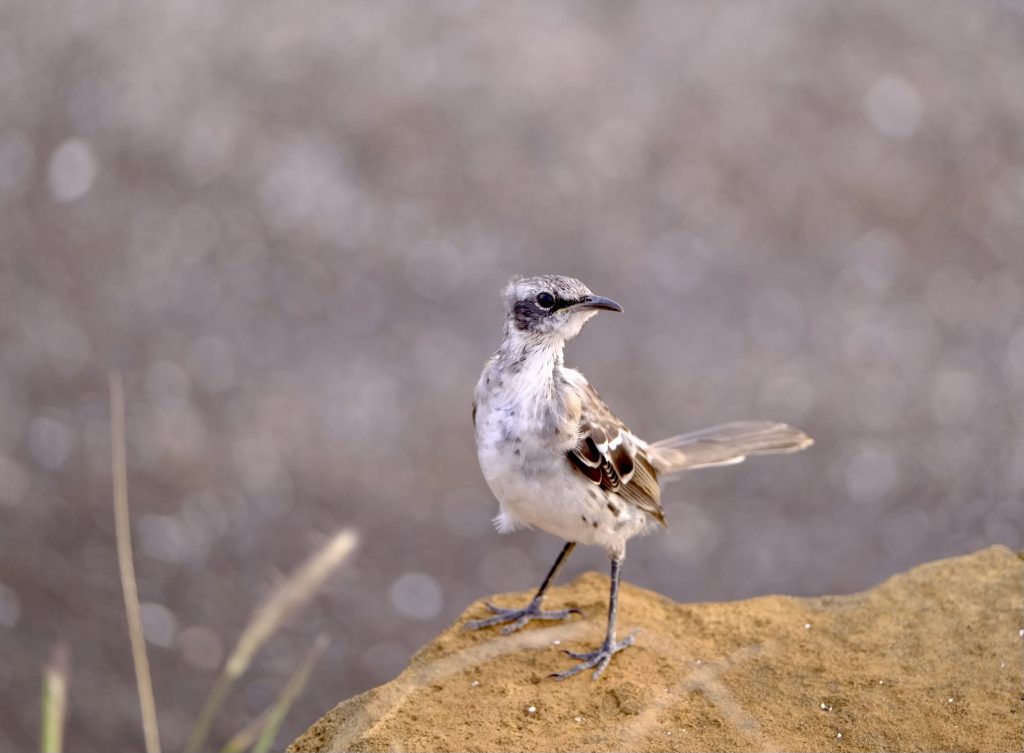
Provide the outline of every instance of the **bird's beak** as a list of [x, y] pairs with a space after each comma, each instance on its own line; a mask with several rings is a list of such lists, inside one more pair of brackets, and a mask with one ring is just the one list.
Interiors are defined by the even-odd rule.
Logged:
[[575, 305], [574, 308], [585, 308], [605, 310], [619, 312], [623, 311], [622, 307], [612, 299], [602, 296], [592, 295], [584, 298]]

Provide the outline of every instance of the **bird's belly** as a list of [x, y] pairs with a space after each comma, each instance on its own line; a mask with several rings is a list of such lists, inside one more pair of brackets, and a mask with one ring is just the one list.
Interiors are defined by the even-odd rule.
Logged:
[[610, 551], [622, 551], [626, 540], [644, 530], [649, 522], [645, 513], [621, 500], [616, 500], [609, 506], [609, 495], [591, 482], [575, 473], [563, 455], [551, 455], [545, 458], [527, 458], [524, 462], [521, 454], [510, 461], [507, 453], [480, 445], [479, 460], [485, 477], [501, 508], [494, 522], [500, 532], [507, 532], [523, 526], [534, 527], [568, 541], [602, 546]]
[[564, 454], [576, 442], [572, 437], [553, 432], [543, 419], [544, 412], [523, 405], [491, 400], [481, 400], [476, 417], [476, 436], [479, 462], [485, 479], [500, 505], [500, 513], [495, 519], [496, 528], [503, 533], [525, 526], [538, 528], [568, 541], [600, 545], [615, 553], [622, 552], [626, 540], [648, 528], [650, 517], [638, 508], [605, 491], [574, 470]]
[[596, 543], [597, 531], [601, 524], [599, 512], [596, 502], [590, 499], [573, 484], [567, 483], [564, 477], [558, 475], [536, 476], [528, 479], [510, 474], [496, 478], [490, 485], [500, 504], [500, 513], [496, 521], [499, 530], [510, 530], [523, 526], [535, 527], [567, 540], [588, 544]]

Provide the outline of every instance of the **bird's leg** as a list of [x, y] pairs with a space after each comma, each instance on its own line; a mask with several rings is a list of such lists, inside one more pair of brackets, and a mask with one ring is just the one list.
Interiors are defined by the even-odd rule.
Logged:
[[564, 652], [571, 657], [582, 662], [578, 665], [566, 671], [552, 674], [554, 678], [561, 680], [571, 677], [585, 670], [594, 668], [593, 679], [598, 679], [610, 662], [614, 654], [634, 644], [634, 635], [631, 634], [621, 641], [616, 642], [615, 637], [616, 629], [617, 603], [622, 555], [611, 557], [611, 580], [606, 638], [601, 647], [595, 651], [586, 653], [577, 653], [569, 651]]
[[564, 547], [533, 598], [526, 607], [519, 609], [508, 609], [499, 607], [489, 602], [485, 605], [495, 616], [479, 620], [473, 620], [466, 623], [467, 628], [475, 630], [509, 622], [502, 630], [502, 634], [510, 634], [520, 629], [532, 620], [565, 620], [573, 614], [581, 614], [580, 610], [573, 608], [554, 611], [541, 610], [540, 605], [547, 589], [576, 545], [576, 542], [569, 542]]

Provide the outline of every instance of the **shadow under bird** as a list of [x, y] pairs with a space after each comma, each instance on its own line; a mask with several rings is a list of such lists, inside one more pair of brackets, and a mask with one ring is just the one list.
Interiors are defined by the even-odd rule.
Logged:
[[513, 279], [504, 289], [506, 316], [502, 344], [486, 364], [474, 392], [473, 416], [480, 467], [501, 508], [494, 524], [501, 534], [523, 526], [539, 528], [567, 541], [533, 599], [522, 609], [509, 609], [487, 604], [494, 616], [466, 623], [473, 630], [503, 624], [506, 635], [523, 627], [532, 620], [565, 620], [579, 609], [542, 610], [544, 593], [578, 543], [603, 546], [611, 558], [610, 593], [606, 636], [600, 648], [586, 653], [565, 652], [580, 664], [551, 676], [561, 680], [591, 668], [597, 680], [616, 653], [634, 644], [634, 634], [616, 641], [617, 595], [627, 540], [666, 522], [660, 499], [660, 483], [685, 470], [739, 463], [749, 455], [796, 452], [810, 446], [814, 441], [798, 429], [770, 421], [734, 422], [649, 443], [631, 432], [613, 413], [581, 373], [564, 365], [563, 348], [599, 310], [622, 312], [616, 301], [592, 293], [580, 280], [555, 275]]

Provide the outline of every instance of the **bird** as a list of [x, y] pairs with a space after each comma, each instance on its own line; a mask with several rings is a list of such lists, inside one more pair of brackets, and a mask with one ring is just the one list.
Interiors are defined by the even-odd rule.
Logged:
[[466, 622], [466, 628], [476, 630], [503, 625], [502, 633], [511, 634], [533, 621], [565, 620], [581, 612], [577, 609], [544, 610], [542, 599], [575, 547], [580, 544], [604, 547], [610, 559], [610, 587], [605, 638], [600, 646], [589, 652], [564, 651], [579, 664], [550, 676], [561, 681], [592, 668], [597, 681], [616, 654], [635, 644], [635, 632], [617, 641], [616, 627], [620, 578], [628, 540], [668, 524], [661, 500], [661, 484], [686, 470], [739, 463], [751, 455], [795, 452], [809, 447], [814, 441], [801, 430], [774, 421], [738, 421], [647, 443], [620, 421], [581, 372], [564, 365], [564, 346], [600, 311], [622, 312], [622, 307], [612, 299], [594, 293], [579, 280], [558, 274], [513, 278], [504, 288], [505, 322], [500, 346], [485, 364], [474, 392], [472, 414], [478, 459], [484, 477], [500, 508], [494, 524], [499, 534], [526, 527], [540, 529], [566, 542], [531, 601], [523, 608], [511, 609], [485, 603], [492, 616]]

